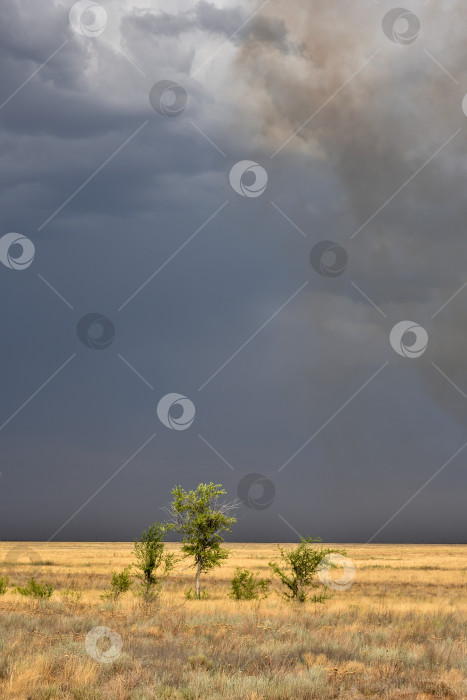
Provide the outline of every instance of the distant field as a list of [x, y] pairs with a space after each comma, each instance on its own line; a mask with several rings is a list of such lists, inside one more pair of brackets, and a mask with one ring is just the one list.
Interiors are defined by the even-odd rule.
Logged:
[[[228, 584], [236, 566], [243, 566], [269, 577], [267, 562], [278, 557], [275, 544], [230, 544], [231, 556], [222, 567], [203, 579], [210, 598], [201, 601], [187, 600], [183, 593], [194, 584], [192, 571], [181, 561], [165, 586], [158, 611], [146, 616], [130, 592], [115, 606], [99, 598], [109, 583], [111, 573], [133, 562], [130, 543], [4, 543], [0, 543], [0, 575], [9, 575], [11, 585], [22, 585], [31, 577], [51, 583], [56, 588], [50, 600], [39, 604], [9, 591], [0, 598], [0, 698], [46, 700], [50, 698], [140, 700], [159, 698], [166, 700], [298, 700], [310, 698], [467, 698], [467, 546], [343, 545], [358, 569], [352, 588], [340, 592], [324, 604], [290, 605], [273, 593], [258, 608], [247, 602], [236, 603], [227, 597]], [[100, 663], [89, 656], [85, 648], [86, 634], [98, 625], [112, 628], [124, 640], [120, 656], [111, 663]], [[80, 602], [64, 601], [62, 592], [67, 588], [83, 592]]]

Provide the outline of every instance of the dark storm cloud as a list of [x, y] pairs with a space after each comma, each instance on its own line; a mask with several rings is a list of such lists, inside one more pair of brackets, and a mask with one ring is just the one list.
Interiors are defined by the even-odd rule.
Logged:
[[212, 3], [201, 1], [196, 3], [191, 9], [176, 13], [140, 11], [135, 11], [126, 21], [146, 32], [164, 36], [180, 38], [184, 33], [198, 31], [217, 34], [231, 40], [234, 45], [238, 45], [247, 41], [256, 41], [276, 46], [283, 50], [289, 51], [293, 46], [288, 42], [287, 32], [284, 22], [274, 17], [267, 17], [257, 16], [252, 22], [251, 17], [251, 7], [217, 7]]
[[[66, 44], [0, 112], [2, 229], [31, 236], [36, 246], [35, 264], [21, 273], [0, 267], [3, 296], [2, 419], [4, 423], [74, 352], [76, 357], [0, 431], [3, 448], [0, 519], [3, 538], [48, 538], [156, 432], [157, 436], [57, 536], [72, 539], [130, 539], [162, 513], [174, 482], [193, 488], [200, 481], [221, 481], [232, 495], [243, 476], [258, 472], [275, 483], [275, 501], [265, 510], [242, 509], [234, 539], [295, 539], [280, 514], [298, 531], [340, 540], [367, 539], [465, 442], [462, 397], [429, 363], [433, 360], [463, 387], [465, 336], [461, 295], [431, 322], [430, 315], [464, 282], [464, 133], [350, 244], [349, 237], [463, 122], [461, 90], [422, 51], [426, 46], [463, 82], [463, 47], [461, 23], [452, 28], [435, 7], [420, 9], [424, 45], [394, 46], [381, 32], [384, 5], [319, 3], [272, 5], [247, 22], [255, 7], [202, 2], [178, 11], [155, 2], [147, 9], [106, 6], [109, 25], [102, 36], [91, 40], [74, 34], [68, 25], [68, 6], [21, 1], [0, 9], [2, 73], [0, 104], [66, 40]], [[381, 534], [382, 539], [463, 540], [462, 455]], [[417, 362], [398, 357], [388, 343], [391, 327], [406, 316], [428, 327], [430, 348]], [[267, 191], [257, 199], [240, 198], [229, 186], [228, 173], [235, 161], [254, 159], [268, 170]], [[180, 392], [195, 402], [196, 419], [189, 431], [169, 431], [157, 420], [157, 400], [171, 392]], [[310, 267], [309, 252], [319, 240], [337, 240], [349, 251], [347, 270], [335, 280], [321, 276]], [[187, 107], [178, 118], [165, 118], [152, 110], [147, 94], [158, 80], [176, 80], [188, 91]], [[115, 338], [104, 351], [85, 348], [75, 331], [79, 319], [92, 311], [107, 315], [115, 325]], [[274, 158], [269, 157], [381, 44], [381, 53]], [[37, 229], [147, 120], [148, 124], [43, 228]], [[227, 200], [227, 205], [127, 304], [128, 299]], [[384, 319], [350, 284], [353, 280], [387, 313]], [[256, 335], [259, 328], [308, 280], [308, 285]], [[306, 233], [306, 239], [270, 205], [272, 200]], [[341, 408], [386, 361], [391, 362], [340, 412]], [[235, 468], [231, 470], [198, 436], [198, 432]], [[234, 38], [203, 68], [203, 63], [236, 31]], [[38, 275], [54, 286], [74, 309], [59, 299]], [[334, 418], [300, 451], [300, 447], [335, 414]], [[225, 159], [199, 131], [226, 153]], [[225, 361], [227, 365], [199, 391]]]
[[[391, 45], [377, 28], [388, 8], [384, 3], [374, 6], [358, 2], [344, 8], [329, 2], [318, 11], [316, 2], [306, 8], [295, 2], [284, 8], [274, 2], [264, 11], [284, 17], [288, 31], [305, 47], [300, 60], [254, 41], [243, 46], [237, 63], [250, 87], [246, 110], [254, 112], [261, 125], [259, 141], [273, 152], [298, 129], [288, 148], [275, 157], [286, 159], [289, 151], [307, 150], [316, 164], [323, 159], [328, 163], [345, 198], [345, 227], [340, 220], [334, 236], [345, 244], [353, 257], [352, 274], [389, 316], [415, 317], [432, 329], [433, 358], [463, 384], [466, 342], [464, 305], [454, 301], [433, 324], [430, 316], [466, 281], [466, 261], [464, 231], [467, 211], [463, 192], [465, 188], [465, 118], [461, 106], [465, 81], [465, 45], [460, 24], [450, 20], [462, 12], [460, 3], [427, 6], [414, 2], [409, 5], [420, 17], [423, 32], [412, 46]], [[453, 136], [455, 138], [386, 208], [386, 201]], [[445, 403], [447, 386], [431, 380], [426, 386]], [[379, 51], [347, 86], [341, 89], [351, 75], [375, 52]], [[354, 239], [350, 238], [381, 207], [385, 210], [366, 224]], [[336, 92], [335, 97], [310, 121], [310, 117]], [[442, 70], [431, 58], [434, 54], [446, 68]]]

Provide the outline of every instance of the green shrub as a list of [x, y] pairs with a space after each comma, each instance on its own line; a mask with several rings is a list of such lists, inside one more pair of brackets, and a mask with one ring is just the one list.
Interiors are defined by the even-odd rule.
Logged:
[[104, 599], [110, 599], [115, 602], [117, 601], [119, 597], [130, 589], [132, 584], [132, 580], [130, 574], [131, 566], [127, 566], [121, 573], [113, 572], [112, 571], [111, 586], [110, 590], [105, 591], [100, 597]]
[[259, 578], [247, 569], [243, 569], [237, 567], [233, 578], [231, 582], [230, 592], [228, 594], [232, 599], [239, 600], [256, 600], [267, 597], [270, 581], [266, 579]]
[[8, 586], [9, 582], [9, 578], [7, 576], [3, 577], [0, 576], [0, 595], [2, 595], [6, 593]]
[[212, 667], [212, 662], [203, 654], [193, 655], [188, 657], [188, 661], [190, 665], [193, 670], [204, 670], [209, 671]]
[[321, 586], [316, 580], [321, 562], [330, 554], [336, 553], [346, 555], [346, 551], [320, 547], [318, 550], [313, 545], [322, 541], [308, 537], [301, 539], [300, 545], [288, 551], [279, 546], [280, 556], [282, 560], [280, 565], [274, 562], [269, 563], [273, 575], [277, 576], [285, 588], [281, 594], [285, 599], [304, 603], [308, 598], [313, 602], [323, 602], [332, 596], [325, 592], [310, 596], [309, 589]]
[[137, 562], [135, 566], [138, 572], [135, 576], [140, 580], [140, 585], [137, 592], [141, 595], [144, 603], [148, 605], [157, 602], [162, 588], [162, 583], [167, 577], [175, 565], [176, 559], [174, 554], [165, 554], [165, 547], [164, 538], [168, 527], [156, 521], [148, 530], [143, 532], [140, 540], [135, 540], [134, 545], [134, 552]]
[[209, 597], [209, 593], [206, 591], [200, 591], [200, 592], [199, 596], [197, 596], [195, 591], [191, 588], [184, 592], [184, 595], [187, 600], [204, 599], [210, 598]]
[[30, 578], [25, 587], [16, 587], [16, 592], [20, 594], [20, 595], [33, 597], [39, 599], [46, 599], [50, 598], [53, 592], [53, 587], [49, 584], [36, 582], [35, 578]]

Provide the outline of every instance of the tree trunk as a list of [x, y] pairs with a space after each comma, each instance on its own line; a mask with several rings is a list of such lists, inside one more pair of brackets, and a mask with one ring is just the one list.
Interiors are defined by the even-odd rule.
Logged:
[[199, 599], [200, 597], [200, 582], [201, 566], [201, 562], [198, 562], [197, 566], [195, 584], [195, 588], [196, 598]]

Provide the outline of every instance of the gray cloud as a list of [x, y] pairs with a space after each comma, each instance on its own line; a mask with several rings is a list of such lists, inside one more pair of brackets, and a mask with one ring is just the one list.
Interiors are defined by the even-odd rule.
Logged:
[[[257, 138], [262, 147], [274, 153], [295, 131], [299, 132], [277, 156], [283, 162], [308, 152], [309, 162], [331, 171], [337, 190], [335, 211], [328, 214], [336, 224], [334, 238], [347, 246], [352, 262], [352, 276], [390, 318], [417, 318], [429, 327], [434, 359], [462, 383], [466, 338], [459, 329], [465, 327], [464, 306], [457, 299], [433, 322], [430, 317], [465, 281], [465, 255], [463, 247], [465, 170], [463, 165], [465, 118], [461, 108], [465, 68], [464, 44], [459, 23], [446, 20], [462, 13], [461, 3], [452, 2], [441, 7], [413, 2], [409, 7], [419, 14], [422, 27], [420, 38], [409, 47], [389, 43], [381, 30], [381, 19], [389, 8], [383, 3], [372, 7], [361, 2], [342, 9], [331, 3], [320, 6], [312, 2], [306, 11], [296, 2], [284, 8], [274, 2], [264, 11], [283, 18], [289, 32], [306, 48], [298, 59], [256, 42], [247, 43], [239, 54], [238, 67], [250, 89], [245, 101], [247, 113], [253, 111], [260, 126]], [[459, 405], [446, 386], [429, 376], [426, 388], [458, 415]], [[460, 133], [385, 207], [386, 202], [460, 128]], [[352, 80], [348, 79], [376, 50], [380, 50]], [[345, 342], [346, 326], [340, 326], [341, 342]], [[368, 221], [355, 238], [349, 237]], [[436, 56], [445, 69], [435, 64]], [[381, 206], [381, 213], [370, 219]]]
[[288, 41], [287, 31], [284, 23], [280, 18], [257, 15], [251, 22], [251, 7], [218, 7], [212, 3], [201, 0], [188, 10], [174, 13], [160, 12], [153, 12], [145, 10], [136, 10], [125, 20], [141, 31], [160, 36], [174, 37], [181, 38], [181, 35], [198, 31], [216, 34], [231, 40], [234, 45], [240, 45], [247, 41], [253, 41], [276, 46], [282, 50], [289, 50], [293, 47]]

